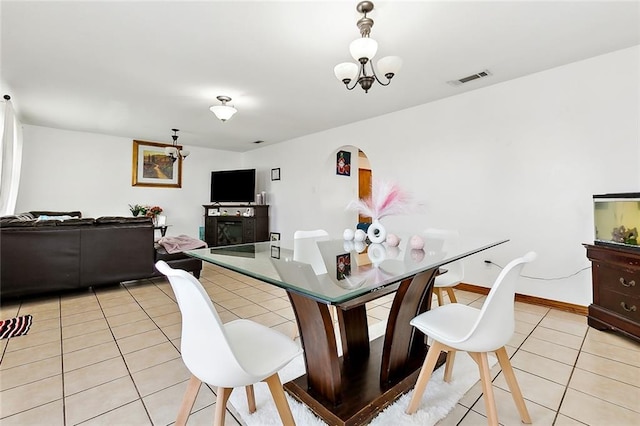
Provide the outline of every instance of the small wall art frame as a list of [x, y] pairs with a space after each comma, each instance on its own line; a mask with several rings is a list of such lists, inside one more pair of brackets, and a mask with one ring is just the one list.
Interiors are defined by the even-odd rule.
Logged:
[[[182, 158], [174, 160], [165, 154], [165, 147], [171, 147], [171, 144], [133, 140], [132, 171], [132, 186], [174, 188], [181, 188], [182, 172]], [[176, 148], [182, 149], [181, 145]]]
[[276, 232], [270, 232], [269, 236], [269, 240], [272, 241], [279, 241], [280, 239], [281, 234]]
[[344, 176], [350, 176], [351, 166], [351, 153], [348, 151], [340, 151], [337, 153], [336, 164], [336, 174]]
[[280, 168], [274, 168], [272, 169], [271, 170], [271, 179], [272, 181], [276, 181], [280, 180]]

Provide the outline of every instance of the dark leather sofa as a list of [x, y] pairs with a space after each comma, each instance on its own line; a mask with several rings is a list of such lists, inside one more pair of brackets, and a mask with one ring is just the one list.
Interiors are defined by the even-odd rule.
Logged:
[[[158, 259], [166, 260], [172, 267], [187, 270], [199, 277], [202, 266], [201, 261], [181, 253], [169, 254], [160, 246], [154, 244], [154, 227], [151, 219], [147, 217], [116, 217], [82, 218], [80, 212], [54, 212], [36, 211], [16, 216], [7, 216], [0, 218], [0, 298], [5, 299], [110, 284], [162, 275], [153, 266]], [[62, 220], [36, 220], [42, 215], [51, 216], [70, 216], [74, 218]]]

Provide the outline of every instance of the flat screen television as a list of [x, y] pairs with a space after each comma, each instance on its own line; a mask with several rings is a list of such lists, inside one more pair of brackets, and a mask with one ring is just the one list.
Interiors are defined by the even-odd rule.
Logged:
[[242, 170], [235, 170], [213, 171], [211, 174], [211, 192], [210, 202], [224, 202], [247, 203], [255, 202], [255, 181], [256, 169], [244, 169]]

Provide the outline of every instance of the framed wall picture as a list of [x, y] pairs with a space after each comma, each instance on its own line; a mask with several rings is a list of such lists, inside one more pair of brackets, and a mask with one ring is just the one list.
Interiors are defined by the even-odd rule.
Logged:
[[[170, 157], [165, 154], [164, 147], [171, 147], [171, 144], [167, 144], [134, 140], [133, 145], [132, 180], [132, 186], [152, 187], [181, 188], [182, 166], [182, 159], [180, 158], [174, 161]], [[181, 145], [176, 148], [182, 149]]]
[[270, 232], [270, 235], [269, 240], [272, 241], [279, 241], [280, 239], [280, 233], [272, 232]]
[[347, 151], [340, 151], [337, 153], [336, 164], [336, 175], [350, 176], [351, 164], [351, 153]]
[[280, 248], [281, 247], [272, 245], [270, 248], [271, 252], [271, 257], [275, 259], [280, 259]]
[[280, 180], [280, 168], [273, 168], [275, 169], [271, 169], [271, 180], [273, 181]]

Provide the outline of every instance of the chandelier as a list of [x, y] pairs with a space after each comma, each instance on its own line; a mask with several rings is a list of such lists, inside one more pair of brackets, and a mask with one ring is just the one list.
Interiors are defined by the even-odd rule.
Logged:
[[165, 155], [169, 156], [174, 163], [178, 158], [182, 159], [186, 159], [190, 152], [186, 150], [180, 149], [183, 147], [178, 146], [177, 143], [178, 136], [177, 133], [180, 129], [171, 129], [174, 133], [172, 136], [173, 142], [171, 147], [165, 147]]
[[[356, 22], [360, 32], [361, 38], [354, 40], [349, 46], [351, 55], [360, 65], [349, 62], [341, 63], [334, 67], [334, 73], [337, 79], [344, 83], [346, 88], [350, 90], [354, 89], [358, 83], [366, 94], [376, 80], [382, 86], [389, 85], [393, 77], [401, 67], [402, 63], [402, 59], [396, 56], [389, 56], [381, 58], [377, 63], [378, 73], [376, 71], [371, 60], [375, 55], [377, 51], [378, 45], [376, 41], [370, 37], [371, 28], [374, 23], [373, 19], [367, 17], [367, 13], [371, 12], [374, 7], [373, 3], [369, 1], [362, 1], [356, 6], [356, 10], [364, 16]], [[379, 73], [387, 79], [384, 83], [378, 76]], [[355, 82], [350, 86], [351, 81]]]
[[215, 114], [217, 118], [224, 122], [231, 118], [237, 111], [234, 107], [226, 104], [226, 103], [231, 101], [231, 98], [227, 96], [217, 96], [217, 99], [223, 104], [219, 105], [210, 106], [210, 110]]

